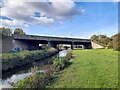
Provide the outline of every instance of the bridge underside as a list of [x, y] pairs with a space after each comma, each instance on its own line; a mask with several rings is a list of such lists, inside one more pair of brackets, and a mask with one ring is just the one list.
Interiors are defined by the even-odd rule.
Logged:
[[[39, 45], [42, 44], [47, 45], [47, 49], [56, 48], [57, 50], [57, 46], [59, 46], [61, 44], [71, 45], [71, 49], [74, 49], [74, 46], [79, 45], [83, 45], [83, 48], [86, 49], [91, 49], [92, 47], [91, 46], [91, 42], [77, 42], [63, 41], [54, 41], [40, 40], [15, 40], [16, 42], [21, 42], [21, 44], [19, 43], [17, 46], [23, 49], [32, 50], [37, 50], [41, 49]], [[22, 48], [20, 45], [22, 44]]]
[[15, 48], [22, 50], [38, 50], [42, 49], [40, 45], [45, 45], [45, 48], [43, 49], [48, 49], [55, 48], [57, 49], [60, 44], [63, 44], [71, 46], [71, 49], [74, 49], [74, 47], [80, 47], [78, 46], [82, 45], [84, 49], [91, 49], [92, 47], [91, 42], [90, 40], [86, 40], [80, 39], [81, 40], [76, 39], [72, 40], [74, 39], [67, 39], [67, 40], [62, 38], [58, 38], [58, 39], [47, 37], [49, 38], [43, 38], [43, 39], [39, 37], [35, 38], [32, 38], [28, 36], [27, 38], [20, 38], [22, 37], [18, 38], [18, 37], [16, 38], [12, 37], [4, 38], [2, 41], [2, 50], [3, 52], [7, 52], [12, 51], [17, 49]]

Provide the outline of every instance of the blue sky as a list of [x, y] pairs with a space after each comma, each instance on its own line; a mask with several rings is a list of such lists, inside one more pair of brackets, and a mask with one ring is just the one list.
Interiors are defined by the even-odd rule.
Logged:
[[[27, 34], [36, 35], [44, 35], [55, 36], [72, 37], [86, 38], [90, 38], [92, 34], [104, 34], [110, 36], [111, 36], [117, 33], [118, 31], [118, 4], [114, 2], [77, 2], [73, 4], [75, 4], [75, 8], [77, 9], [81, 9], [82, 11], [82, 13], [80, 14], [73, 14], [69, 15], [65, 13], [66, 16], [60, 16], [60, 15], [64, 15], [60, 13], [59, 18], [58, 19], [58, 15], [54, 14], [50, 14], [47, 17], [48, 13], [46, 14], [47, 18], [50, 17], [51, 20], [49, 20], [53, 22], [51, 23], [43, 24], [33, 23], [33, 24], [21, 21], [24, 25], [25, 27], [18, 26], [23, 24], [20, 23], [20, 24], [16, 26], [16, 23], [17, 22], [12, 23], [15, 24], [13, 27], [13, 25], [9, 25], [5, 23], [2, 23], [6, 26], [11, 28], [12, 29], [19, 27], [25, 30]], [[13, 18], [11, 14], [5, 14], [7, 15], [3, 17], [7, 17], [11, 19], [13, 22], [15, 19], [18, 21], [22, 19], [21, 18], [18, 20], [15, 18]], [[62, 7], [64, 8], [60, 7], [62, 8], [57, 10], [63, 10], [66, 8]], [[38, 18], [42, 17], [41, 16], [40, 17], [38, 13]], [[4, 21], [7, 18], [3, 18]], [[67, 12], [66, 9], [65, 11]], [[73, 12], [76, 10], [72, 11]], [[62, 17], [62, 19], [60, 18]]]

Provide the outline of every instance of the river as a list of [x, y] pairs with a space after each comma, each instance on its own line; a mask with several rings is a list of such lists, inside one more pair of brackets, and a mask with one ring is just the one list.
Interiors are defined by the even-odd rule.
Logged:
[[56, 58], [59, 57], [60, 58], [66, 56], [67, 52], [67, 50], [63, 50], [61, 51], [56, 55], [50, 57], [44, 60], [39, 60], [41, 61], [34, 62], [31, 64], [26, 65], [19, 68], [17, 68], [2, 74], [2, 79], [0, 79], [1, 84], [0, 85], [0, 89], [3, 88], [11, 88], [13, 87], [9, 84], [11, 83], [15, 83], [20, 80], [24, 79], [26, 77], [31, 75], [32, 73], [31, 72], [31, 68], [36, 67], [37, 67], [37, 72], [45, 73], [48, 69], [50, 66], [50, 62]]

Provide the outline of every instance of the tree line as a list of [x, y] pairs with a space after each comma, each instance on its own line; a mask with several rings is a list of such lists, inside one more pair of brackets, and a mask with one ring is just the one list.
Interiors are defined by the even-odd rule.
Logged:
[[105, 47], [109, 49], [113, 49], [119, 51], [120, 51], [120, 33], [118, 33], [114, 35], [110, 37], [109, 37], [105, 35], [92, 35], [91, 40], [97, 42]]
[[22, 29], [18, 28], [15, 29], [13, 33], [12, 34], [12, 30], [9, 28], [1, 27], [0, 30], [0, 36], [4, 37], [9, 36], [13, 35], [11, 34], [18, 35], [25, 35], [26, 34]]
[[[120, 51], [120, 33], [114, 35], [110, 37], [109, 37], [105, 35], [93, 35], [91, 36], [91, 40], [100, 44], [109, 49], [112, 49]], [[13, 34], [16, 35], [26, 35], [26, 33], [20, 28], [16, 28], [13, 33], [11, 32], [13, 31], [9, 28], [1, 27], [0, 30], [0, 36], [4, 37], [7, 36], [11, 36]]]

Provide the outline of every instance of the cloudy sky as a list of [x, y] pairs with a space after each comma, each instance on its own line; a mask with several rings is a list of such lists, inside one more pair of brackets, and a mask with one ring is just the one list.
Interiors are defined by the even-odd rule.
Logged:
[[74, 2], [70, 0], [66, 0], [65, 2], [62, 2], [62, 0], [57, 0], [57, 2], [54, 1], [54, 0], [51, 2], [47, 2], [50, 0], [47, 0], [43, 2], [40, 2], [43, 0], [37, 0], [37, 2], [25, 2], [25, 0], [18, 1], [16, 0], [5, 0], [3, 1], [5, 2], [0, 4], [2, 6], [1, 11], [1, 17], [2, 25], [0, 26], [3, 26], [11, 28], [13, 30], [18, 27], [24, 29], [27, 34], [40, 35], [58, 36], [71, 37], [90, 38], [91, 35], [96, 34], [105, 34], [109, 36], [116, 34], [118, 31], [118, 3], [116, 2], [114, 2], [119, 0], [113, 0], [115, 1], [113, 2]]

